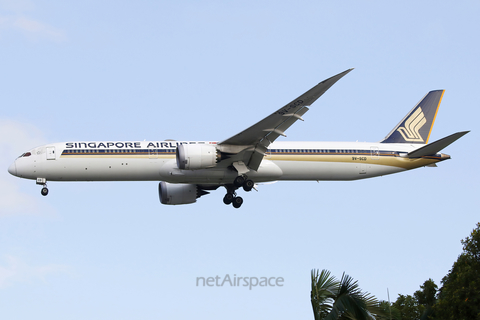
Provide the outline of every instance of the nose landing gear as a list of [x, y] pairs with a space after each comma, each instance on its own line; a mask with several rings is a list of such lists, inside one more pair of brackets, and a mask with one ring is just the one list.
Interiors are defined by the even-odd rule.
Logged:
[[49, 191], [47, 187], [47, 182], [45, 178], [38, 178], [36, 179], [36, 183], [37, 185], [41, 185], [44, 187], [41, 190], [42, 197], [43, 196], [47, 196]]
[[47, 196], [49, 191], [47, 187], [46, 186], [41, 189], [41, 193], [43, 196]]

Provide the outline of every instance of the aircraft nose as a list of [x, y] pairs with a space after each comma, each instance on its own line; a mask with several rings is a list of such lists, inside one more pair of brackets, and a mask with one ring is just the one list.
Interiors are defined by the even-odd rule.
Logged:
[[15, 176], [17, 175], [16, 162], [15, 160], [9, 167], [8, 170], [9, 173]]

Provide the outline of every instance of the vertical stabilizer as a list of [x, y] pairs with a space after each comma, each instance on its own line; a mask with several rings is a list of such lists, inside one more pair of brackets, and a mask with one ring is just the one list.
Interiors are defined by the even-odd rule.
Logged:
[[435, 119], [436, 115], [444, 93], [444, 90], [436, 90], [428, 93], [400, 122], [387, 136], [381, 143], [412, 143], [427, 144]]

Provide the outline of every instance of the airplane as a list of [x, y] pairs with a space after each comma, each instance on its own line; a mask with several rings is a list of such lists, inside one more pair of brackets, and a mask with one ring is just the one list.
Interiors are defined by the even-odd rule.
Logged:
[[445, 90], [430, 91], [420, 101], [391, 131], [384, 139], [378, 142], [298, 142], [276, 141], [289, 127], [302, 118], [312, 104], [340, 79], [354, 69], [349, 69], [321, 82], [305, 93], [250, 127], [224, 141], [85, 141], [53, 143], [32, 149], [18, 157], [8, 168], [9, 173], [17, 177], [36, 180], [37, 184], [42, 186], [41, 195], [48, 195], [47, 181], [159, 181], [159, 199], [162, 204], [175, 205], [196, 203], [197, 199], [222, 186], [227, 190], [222, 202], [239, 209], [244, 201], [236, 192], [241, 188], [248, 193], [259, 184], [278, 181], [293, 181], [357, 180], [401, 172], [425, 166], [435, 166], [439, 162], [450, 159], [449, 155], [438, 152], [470, 131], [458, 132], [431, 143], [427, 143]]

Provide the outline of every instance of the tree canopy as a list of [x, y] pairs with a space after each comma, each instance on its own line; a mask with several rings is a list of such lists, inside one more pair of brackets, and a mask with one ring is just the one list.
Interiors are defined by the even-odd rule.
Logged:
[[441, 281], [442, 285], [440, 290], [432, 279], [428, 279], [412, 296], [408, 295], [400, 295], [392, 305], [392, 309], [396, 312], [393, 318], [397, 320], [480, 320], [480, 223], [477, 223], [476, 228], [471, 232], [470, 236], [461, 241], [463, 248], [463, 252], [459, 255], [457, 260], [447, 274]]
[[480, 222], [469, 236], [462, 240], [463, 250], [445, 277], [441, 281], [442, 287], [439, 289], [432, 279], [427, 279], [413, 295], [404, 295], [400, 294], [393, 304], [385, 301], [379, 302], [371, 295], [360, 290], [357, 281], [344, 273], [339, 281], [326, 270], [312, 270], [312, 284], [311, 299], [315, 320], [367, 319], [418, 320], [480, 320]]
[[470, 236], [461, 241], [463, 245], [463, 251], [453, 265], [451, 269], [442, 280], [442, 286], [438, 295], [438, 301], [434, 307], [436, 319], [442, 320], [475, 319], [480, 320], [480, 223], [477, 223], [477, 227], [471, 232]]

